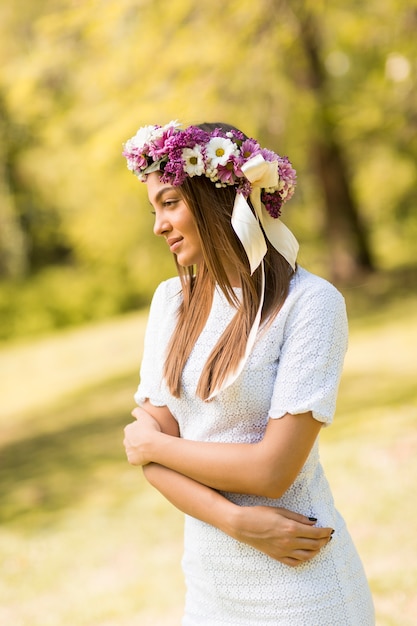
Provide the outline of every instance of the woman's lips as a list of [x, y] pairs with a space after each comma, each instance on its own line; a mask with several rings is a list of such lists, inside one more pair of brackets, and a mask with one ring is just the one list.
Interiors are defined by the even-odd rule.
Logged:
[[169, 244], [170, 250], [171, 252], [175, 252], [183, 240], [182, 236], [177, 238], [171, 238], [167, 240], [168, 246]]

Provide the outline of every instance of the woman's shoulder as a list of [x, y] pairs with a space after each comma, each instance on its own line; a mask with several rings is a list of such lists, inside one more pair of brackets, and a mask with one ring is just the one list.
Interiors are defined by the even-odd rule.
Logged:
[[292, 309], [295, 305], [297, 309], [301, 306], [303, 310], [319, 310], [323, 313], [331, 314], [337, 312], [342, 314], [345, 310], [345, 299], [339, 290], [331, 283], [327, 280], [306, 270], [299, 266], [291, 281], [289, 292], [287, 298], [287, 305]]
[[162, 303], [168, 304], [169, 301], [176, 300], [180, 298], [182, 293], [181, 282], [178, 276], [176, 276], [163, 281], [158, 285], [154, 293], [153, 302]]
[[315, 274], [314, 274], [299, 266], [291, 281], [289, 293], [295, 296], [300, 296], [303, 294], [311, 295], [313, 293], [321, 293], [331, 295], [337, 298], [343, 299], [343, 297], [339, 290], [331, 283], [327, 280]]
[[177, 293], [181, 291], [181, 282], [179, 276], [174, 276], [163, 281], [158, 285], [155, 292], [161, 292], [169, 294]]

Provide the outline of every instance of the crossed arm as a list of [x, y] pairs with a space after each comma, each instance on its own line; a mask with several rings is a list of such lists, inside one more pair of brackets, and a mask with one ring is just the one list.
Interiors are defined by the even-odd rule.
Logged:
[[304, 463], [320, 429], [320, 423], [313, 419], [310, 413], [294, 416], [288, 414], [279, 420], [270, 420], [263, 440], [256, 444], [223, 444], [191, 441], [179, 438], [178, 426], [167, 407], [154, 407], [148, 400], [143, 408], [136, 408], [132, 413], [137, 420], [126, 427], [124, 444], [129, 462], [134, 465], [142, 465], [147, 480], [181, 511], [215, 526], [232, 537], [249, 545], [290, 566], [295, 566], [314, 557], [322, 547], [328, 543], [333, 529], [314, 527], [315, 520], [284, 509], [266, 506], [244, 507], [235, 505], [216, 491], [223, 490], [278, 498], [291, 485]]

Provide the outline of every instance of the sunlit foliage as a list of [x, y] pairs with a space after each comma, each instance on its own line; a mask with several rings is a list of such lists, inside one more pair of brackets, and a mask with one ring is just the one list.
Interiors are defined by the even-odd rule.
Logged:
[[[366, 4], [353, 0], [342, 3], [306, 0], [271, 0], [198, 3], [187, 0], [37, 0], [18, 0], [0, 6], [0, 212], [0, 274], [9, 286], [0, 288], [0, 315], [11, 330], [1, 336], [19, 332], [10, 321], [10, 310], [20, 310], [25, 292], [35, 316], [38, 285], [51, 283], [48, 300], [54, 300], [57, 282], [67, 281], [79, 305], [76, 314], [50, 316], [50, 320], [32, 324], [34, 330], [124, 310], [146, 303], [157, 281], [175, 271], [166, 249], [153, 240], [145, 190], [126, 170], [121, 154], [122, 144], [140, 125], [179, 119], [187, 124], [205, 120], [227, 120], [282, 154], [289, 153], [299, 173], [299, 189], [285, 216], [301, 240], [308, 259], [326, 266], [324, 195], [315, 161], [314, 142], [330, 128], [343, 151], [346, 174], [377, 265], [384, 267], [412, 261], [417, 225], [414, 209], [417, 172], [416, 63], [415, 28], [417, 24], [417, 9], [404, 0], [372, 0]], [[306, 18], [314, 27], [323, 82], [318, 90], [302, 33]], [[93, 298], [103, 303], [92, 307]]]

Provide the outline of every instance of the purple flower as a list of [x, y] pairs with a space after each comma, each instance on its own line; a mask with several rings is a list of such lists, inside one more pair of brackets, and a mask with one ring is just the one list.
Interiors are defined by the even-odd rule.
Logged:
[[283, 157], [278, 157], [278, 170], [279, 178], [284, 181], [290, 186], [295, 186], [296, 180], [296, 171], [292, 166], [287, 156]]
[[221, 183], [232, 185], [234, 184], [236, 179], [233, 160], [229, 160], [225, 165], [217, 165], [217, 171], [218, 177]]
[[268, 213], [274, 218], [278, 218], [281, 214], [282, 200], [278, 192], [272, 193], [262, 192], [261, 199]]
[[172, 127], [168, 127], [163, 133], [160, 137], [156, 137], [153, 142], [149, 149], [149, 153], [152, 157], [154, 161], [157, 161], [165, 155], [170, 152], [170, 148], [173, 142], [175, 143], [175, 137], [176, 129]]
[[269, 149], [262, 148], [260, 151], [265, 160], [271, 162], [278, 161], [278, 155], [272, 151], [268, 150]]
[[247, 160], [260, 153], [261, 153], [261, 148], [257, 141], [253, 139], [246, 139], [242, 144], [240, 148], [241, 155], [243, 159]]
[[239, 182], [239, 186], [237, 188], [237, 192], [242, 194], [245, 198], [248, 198], [252, 190], [252, 186], [250, 182], [250, 181], [245, 178], [241, 178]]
[[161, 178], [162, 182], [167, 182], [175, 186], [180, 186], [184, 181], [187, 176], [187, 174], [184, 168], [184, 162], [182, 158], [182, 148], [178, 148], [176, 151], [177, 154], [171, 154], [169, 160], [162, 163], [161, 171], [163, 172]]

